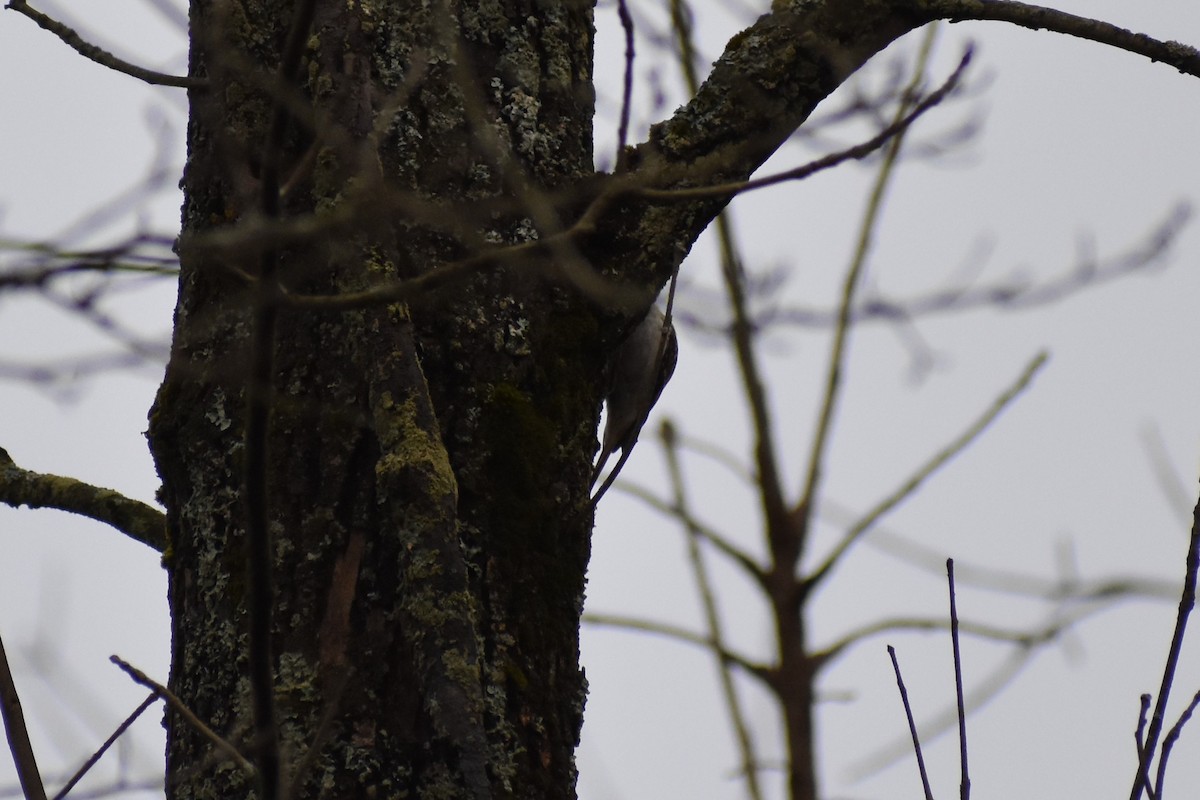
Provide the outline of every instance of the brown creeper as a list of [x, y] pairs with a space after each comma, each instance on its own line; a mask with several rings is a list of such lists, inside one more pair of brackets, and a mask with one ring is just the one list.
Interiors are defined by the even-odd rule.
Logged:
[[617, 464], [593, 497], [593, 503], [597, 502], [615, 479], [628, 457], [650, 412], [673, 373], [678, 357], [677, 341], [674, 329], [658, 306], [652, 305], [645, 316], [631, 331], [615, 353], [609, 368], [606, 399], [607, 419], [600, 452], [592, 476], [594, 484], [610, 456], [620, 448], [621, 454]]

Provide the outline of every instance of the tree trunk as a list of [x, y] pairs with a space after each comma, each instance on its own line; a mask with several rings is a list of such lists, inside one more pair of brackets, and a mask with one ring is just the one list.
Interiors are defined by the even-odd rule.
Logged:
[[[169, 574], [173, 635], [171, 688], [198, 718], [252, 757], [271, 744], [253, 737], [246, 509], [248, 388], [269, 391], [265, 481], [275, 594], [269, 623], [283, 792], [295, 797], [568, 798], [574, 796], [574, 763], [585, 695], [577, 642], [593, 512], [587, 495], [605, 361], [628, 322], [649, 302], [729, 196], [657, 205], [626, 186], [610, 193], [592, 174], [592, 2], [314, 2], [311, 22], [289, 36], [298, 14], [295, 0], [192, 0], [190, 74], [209, 83], [191, 91], [178, 306], [171, 362], [151, 416], [150, 435], [170, 522]], [[733, 45], [695, 101], [652, 132], [651, 141], [626, 153], [625, 178], [640, 186], [667, 188], [746, 178], [838, 83], [909, 24], [796, 10], [767, 16]], [[191, 723], [168, 713], [168, 797], [246, 797], [256, 785]], [[425, 280], [426, 290], [377, 302], [301, 305], [294, 298], [361, 292], [407, 279]], [[275, 309], [269, 376], [252, 385], [263, 302]], [[288, 41], [300, 46], [295, 81], [287, 81]], [[564, 235], [586, 210], [595, 217]], [[273, 275], [287, 298], [273, 297]]]
[[[571, 797], [585, 687], [578, 661], [578, 629], [591, 519], [587, 490], [599, 392], [600, 350], [577, 295], [514, 269], [482, 271], [418, 302], [342, 311], [282, 310], [278, 321], [267, 469], [276, 590], [272, 637], [283, 775], [299, 796]], [[358, 218], [333, 231], [277, 247], [279, 281], [290, 293], [341, 293], [424, 272], [468, 252], [463, 231], [499, 244], [523, 242], [531, 227], [516, 213], [470, 214], [470, 203], [499, 195], [515, 182], [550, 190], [591, 171], [591, 3], [560, 3], [537, 19], [517, 8], [492, 17], [460, 9], [458, 18], [408, 2], [366, 6], [321, 1], [306, 40], [300, 89], [313, 111], [295, 116], [278, 153], [284, 179], [282, 221], [358, 205]], [[193, 2], [191, 75], [209, 78], [211, 88], [192, 92], [180, 294], [172, 361], [152, 417], [151, 437], [171, 518], [170, 597], [173, 616], [172, 688], [198, 716], [247, 752], [253, 752], [248, 688], [243, 451], [253, 292], [240, 275], [257, 275], [261, 243], [206, 250], [203, 235], [237, 221], [253, 228], [270, 120], [293, 90], [273, 84], [293, 4]], [[168, 796], [244, 797], [250, 777], [223, 764], [197, 730], [173, 713], [169, 716]], [[427, 226], [404, 209], [415, 202], [451, 216], [453, 225]], [[480, 146], [481, 127], [495, 139]]]

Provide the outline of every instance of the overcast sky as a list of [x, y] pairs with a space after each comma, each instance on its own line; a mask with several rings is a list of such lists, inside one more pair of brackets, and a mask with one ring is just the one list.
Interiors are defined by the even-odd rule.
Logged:
[[[1153, 268], [1032, 310], [984, 310], [917, 319], [912, 325], [867, 324], [854, 332], [810, 567], [835, 540], [847, 514], [871, 507], [982, 412], [1039, 351], [1051, 356], [1032, 386], [976, 445], [933, 477], [919, 495], [886, 518], [879, 533], [915, 539], [937, 557], [1053, 579], [1070, 565], [1081, 577], [1138, 576], [1179, 583], [1200, 458], [1200, 234], [1193, 222]], [[982, 122], [978, 136], [945, 158], [907, 161], [890, 189], [865, 284], [870, 296], [900, 299], [960, 284], [1045, 283], [1070, 273], [1088, 252], [1100, 262], [1134, 251], [1176, 210], [1200, 200], [1200, 82], [1128, 53], [996, 22], [942, 27], [932, 69], [936, 81], [952, 70], [968, 40], [977, 44], [968, 97], [918, 123], [911, 141], [924, 142], [970, 118]], [[45, 769], [56, 775], [80, 762], [145, 695], [106, 661], [114, 652], [164, 681], [170, 664], [164, 576], [154, 554], [100, 525], [55, 512], [0, 509], [0, 624]], [[175, 232], [186, 117], [183, 92], [151, 87], [94, 66], [14, 12], [0, 13], [0, 239], [56, 238], [99, 207], [115, 211], [95, 245], [138, 231]], [[1131, 782], [1138, 695], [1157, 690], [1176, 601], [1136, 601], [1088, 620], [1064, 643], [1043, 651], [1003, 696], [969, 719], [974, 797], [1121, 797]], [[583, 800], [743, 797], [712, 659], [692, 648], [643, 634], [588, 628], [582, 654], [591, 688], [579, 761]], [[19, 367], [124, 351], [98, 325], [33, 294], [0, 294], [0, 442], [23, 467], [75, 476], [151, 502], [158, 482], [141, 433], [163, 367], [160, 361], [47, 384], [21, 379]], [[953, 698], [949, 643], [939, 634], [878, 637], [851, 651], [821, 683], [822, 781], [829, 797], [916, 798], [921, 790], [911, 756], [862, 779], [857, 772], [907, 735], [884, 644], [896, 644], [919, 721], [931, 717]], [[804, 182], [738, 198], [732, 212], [751, 273], [785, 277], [769, 299], [781, 308], [829, 309], [849, 258], [873, 166], [852, 165]], [[682, 532], [622, 491], [612, 491], [599, 510], [587, 608], [702, 628]], [[746, 459], [750, 437], [729, 352], [710, 336], [683, 332], [679, 368], [624, 475], [662, 493], [664, 464], [652, 434], [662, 416]], [[888, 555], [886, 536], [868, 537], [815, 600], [811, 636], [818, 645], [881, 615], [944, 616], [945, 582]], [[788, 486], [800, 484], [828, 351], [827, 330], [780, 329], [763, 343]], [[138, 63], [172, 73], [185, 71], [186, 39], [161, 0], [62, 1], [39, 7], [87, 28], [97, 42]], [[685, 465], [699, 513], [752, 553], [762, 553], [756, 507], [736, 477], [708, 460], [690, 457]], [[1200, 45], [1200, 6], [1190, 0], [1074, 1], [1055, 5], [1165, 39]], [[750, 586], [710, 552], [731, 643], [754, 658], [770, 656], [770, 621]], [[655, 59], [649, 36], [664, 20], [649, 9], [641, 14], [635, 139], [682, 100], [678, 70]], [[99, 308], [142, 338], [151, 355], [168, 341], [174, 291], [163, 281], [107, 296]], [[597, 9], [601, 120], [597, 123], [597, 161], [611, 154], [621, 49], [613, 2]], [[161, 714], [154, 710], [129, 738], [129, 752], [101, 763], [98, 787], [120, 776], [158, 781], [161, 769]], [[706, 235], [683, 267], [680, 311], [721, 320], [713, 245]], [[1001, 593], [960, 588], [959, 614], [999, 625], [1036, 624], [1045, 610]], [[765, 763], [777, 765], [781, 752], [772, 704], [753, 684], [739, 683]], [[1167, 789], [1184, 798], [1200, 783], [1200, 730], [1191, 729], [1177, 747]], [[957, 745], [944, 737], [925, 750], [937, 797], [958, 791]], [[711, 60], [742, 23], [697, 1], [701, 50]], [[969, 685], [990, 674], [1012, 651], [968, 639], [963, 650]], [[878, 87], [892, 64], [912, 61], [918, 39], [910, 35], [879, 56], [856, 80]], [[1194, 640], [1186, 646], [1173, 708], [1200, 688], [1200, 657]], [[819, 151], [796, 143], [782, 149], [762, 173], [802, 164]], [[159, 187], [150, 203], [129, 207], [118, 199], [159, 171]], [[851, 144], [863, 131], [851, 127], [820, 147]], [[767, 770], [764, 785], [781, 798], [780, 773]], [[0, 787], [14, 784], [11, 767], [0, 759]]]

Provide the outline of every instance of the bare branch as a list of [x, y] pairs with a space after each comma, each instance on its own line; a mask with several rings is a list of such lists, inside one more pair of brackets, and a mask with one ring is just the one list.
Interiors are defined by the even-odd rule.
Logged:
[[100, 759], [117, 740], [137, 719], [140, 715], [159, 699], [157, 692], [152, 692], [114, 731], [105, 741], [68, 780], [65, 784], [55, 795], [53, 800], [62, 800]]
[[[1011, 629], [967, 621], [960, 623], [959, 628], [962, 633], [988, 641], [1012, 644], [1024, 649], [1029, 649], [1051, 642], [1083, 620], [1098, 613], [1106, 607], [1119, 601], [1115, 598], [1107, 601], [1098, 601], [1096, 605], [1077, 609], [1068, 614], [1058, 615], [1041, 628], [1021, 629]], [[903, 631], [931, 632], [949, 630], [949, 622], [943, 618], [884, 618], [851, 631], [825, 648], [814, 653], [812, 658], [821, 669], [843, 654], [847, 649], [875, 636]]]
[[[1178, 203], [1168, 211], [1165, 218], [1138, 243], [1126, 251], [1099, 262], [1083, 253], [1068, 272], [1038, 285], [1018, 276], [989, 285], [977, 286], [953, 286], [923, 295], [901, 299], [876, 296], [866, 298], [851, 311], [851, 319], [857, 324], [878, 321], [906, 321], [938, 314], [965, 312], [985, 307], [1006, 310], [1035, 309], [1061, 301], [1086, 289], [1102, 285], [1161, 264], [1181, 232], [1191, 220], [1193, 212], [1188, 203]], [[766, 311], [756, 317], [759, 326], [786, 325], [825, 328], [836, 323], [836, 310], [809, 308], [785, 308]]]
[[162, 512], [144, 503], [127, 497], [113, 490], [94, 486], [72, 478], [34, 472], [18, 467], [4, 449], [0, 447], [0, 501], [13, 507], [24, 505], [34, 508], [53, 508], [85, 516], [109, 525], [133, 539], [162, 553], [168, 545], [166, 519]]
[[805, 581], [809, 586], [816, 585], [828, 574], [847, 550], [879, 519], [916, 491], [922, 483], [983, 433], [1008, 405], [1018, 397], [1030, 384], [1038, 371], [1048, 359], [1046, 353], [1039, 353], [1026, 367], [1015, 383], [999, 396], [986, 411], [961, 434], [940, 451], [891, 494], [881, 501], [847, 532], [822, 563]]
[[743, 569], [756, 585], [763, 586], [765, 577], [764, 570], [754, 559], [731, 542], [720, 532], [702, 522], [689, 509], [680, 509], [673, 504], [654, 495], [648, 489], [622, 481], [616, 484], [622, 491], [640, 500], [651, 508], [674, 520], [678, 521], [702, 537]]
[[[1021, 648], [970, 691], [965, 699], [968, 713], [972, 712], [991, 700], [1013, 681], [1039, 650], [1035, 648]], [[905, 739], [895, 742], [862, 759], [852, 768], [851, 773], [860, 779], [881, 770], [905, 757], [911, 749], [911, 743]], [[939, 736], [952, 728], [957, 718], [957, 712], [951, 708], [936, 715], [926, 723], [917, 727], [925, 732], [926, 741]]]
[[637, 191], [638, 196], [653, 200], [678, 202], [736, 195], [786, 182], [800, 180], [848, 161], [864, 159], [908, 130], [917, 119], [949, 97], [958, 87], [974, 52], [968, 46], [955, 70], [939, 88], [914, 104], [902, 107], [902, 113], [875, 136], [859, 144], [825, 156], [793, 169], [756, 179], [683, 189], [660, 189], [644, 188]]
[[1200, 691], [1198, 691], [1181, 714], [1175, 725], [1170, 730], [1164, 739], [1158, 767], [1155, 791], [1156, 795], [1160, 798], [1164, 797], [1164, 784], [1167, 765], [1170, 754], [1184, 727], [1189, 721], [1193, 713], [1200, 704]]
[[[25, 381], [34, 384], [44, 384], [53, 389], [61, 388], [62, 384], [108, 371], [148, 368], [150, 362], [141, 354], [129, 352], [107, 352], [67, 358], [52, 362], [28, 363], [0, 360], [0, 378], [8, 378]], [[154, 362], [153, 378], [161, 374], [161, 362]]]
[[184, 720], [213, 744], [247, 774], [253, 776], [256, 772], [255, 767], [229, 742], [220, 736], [191, 712], [179, 698], [166, 687], [150, 678], [143, 672], [114, 654], [109, 660], [127, 674], [135, 682], [151, 690], [155, 695], [164, 699]]
[[679, 436], [679, 441], [682, 448], [707, 458], [719, 464], [748, 486], [753, 486], [755, 479], [749, 468], [735, 454], [716, 443], [705, 439], [681, 432]]
[[[1178, 598], [1178, 586], [1176, 582], [1136, 576], [1113, 576], [1085, 582], [1074, 579], [1045, 579], [1026, 574], [977, 565], [965, 565], [956, 559], [956, 583], [987, 590], [1024, 597], [1066, 601], [1091, 601], [1119, 595], [1161, 600]], [[939, 574], [944, 567], [944, 554], [900, 534], [877, 527], [864, 544], [905, 563], [932, 574]], [[827, 515], [835, 504], [823, 499], [822, 510]], [[839, 511], [838, 518], [848, 518], [849, 511]]]
[[1143, 750], [1145, 729], [1152, 699], [1151, 695], [1147, 693], [1143, 693], [1139, 699], [1139, 709], [1138, 724], [1135, 733], [1135, 740], [1139, 753]]
[[770, 669], [728, 649], [720, 648], [710, 638], [673, 625], [618, 615], [591, 613], [583, 615], [584, 622], [591, 625], [611, 627], [654, 634], [680, 642], [697, 646], [717, 655], [723, 661], [736, 666], [743, 670], [746, 674], [756, 678], [769, 688], [772, 684], [773, 675]]
[[634, 22], [626, 0], [618, 0], [617, 6], [619, 18], [625, 39], [625, 66], [617, 138], [615, 165], [619, 170], [627, 142], [628, 131], [632, 100], [634, 60], [635, 62]]
[[45, 791], [25, 723], [22, 708], [4, 648], [2, 639], [0, 639], [0, 715], [3, 719], [9, 745], [22, 789], [26, 800], [46, 800]]
[[72, 28], [30, 7], [25, 0], [9, 0], [6, 7], [26, 16], [42, 28], [58, 36], [61, 40], [86, 58], [115, 71], [126, 74], [152, 85], [160, 85], [193, 89], [207, 88], [208, 82], [204, 80], [181, 76], [174, 76], [139, 67], [121, 59], [97, 46], [86, 41]]
[[[742, 770], [745, 776], [747, 793], [752, 800], [761, 800], [762, 796], [756, 765], [758, 761], [751, 736], [733, 680], [729, 663], [719, 655], [725, 648], [723, 631], [714, 589], [700, 547], [701, 534], [689, 526], [687, 530], [688, 556], [695, 576], [710, 640], [717, 658], [719, 679], [735, 737], [741, 754]], [[688, 510], [689, 503], [678, 455], [678, 446], [673, 427], [668, 420], [663, 422], [660, 436], [666, 457], [675, 506], [682, 514]]]
[[1044, 29], [1112, 46], [1174, 67], [1182, 73], [1200, 77], [1200, 53], [1195, 48], [1173, 41], [1161, 41], [1140, 33], [1134, 33], [1111, 24], [1047, 8], [1009, 0], [912, 0], [913, 9], [930, 16], [955, 22], [967, 20], [988, 20], [1008, 22], [1023, 27], [1036, 30]]
[[[334, 295], [301, 295], [285, 293], [283, 302], [290, 307], [346, 310], [402, 301], [446, 285], [476, 271], [513, 263], [552, 263], [583, 291], [603, 298], [613, 290], [573, 254], [576, 243], [595, 232], [598, 220], [620, 199], [635, 196], [661, 202], [681, 202], [706, 197], [720, 197], [805, 177], [851, 159], [864, 157], [885, 144], [923, 113], [944, 99], [954, 87], [969, 59], [969, 51], [951, 78], [943, 86], [920, 102], [912, 112], [867, 142], [787, 172], [755, 181], [728, 183], [694, 189], [654, 190], [644, 184], [662, 176], [646, 174], [608, 179], [582, 216], [566, 229], [546, 233], [542, 238], [507, 247], [487, 249], [467, 258], [444, 264], [417, 277], [357, 292]], [[359, 202], [385, 207], [406, 206], [410, 199], [402, 194], [389, 198], [388, 193], [362, 191], [329, 213], [286, 220], [264, 219], [206, 234], [184, 245], [188, 248], [245, 248], [252, 245], [265, 246], [301, 241], [322, 233], [327, 234], [361, 217]], [[449, 215], [441, 214], [441, 226]]]
[[1172, 510], [1177, 511], [1182, 515], [1189, 512], [1191, 503], [1190, 497], [1178, 473], [1172, 465], [1160, 430], [1155, 424], [1145, 424], [1140, 432], [1144, 451], [1149, 462], [1156, 482]]
[[887, 651], [892, 662], [912, 741], [924, 793], [925, 800], [934, 800], [924, 760], [918, 733], [909, 701], [906, 687], [903, 680], [895, 649], [892, 645], [887, 645]]
[[[1138, 722], [1135, 734], [1135, 741], [1139, 758], [1144, 749], [1145, 733], [1152, 697], [1149, 693], [1142, 693], [1139, 699], [1139, 711]], [[1147, 769], [1141, 769], [1141, 779], [1147, 791], [1153, 800], [1154, 790]]]
[[961, 778], [960, 783], [960, 800], [969, 800], [970, 790], [970, 782], [968, 764], [968, 752], [966, 730], [966, 713], [963, 694], [962, 663], [960, 647], [959, 626], [953, 559], [947, 559], [946, 565], [949, 594], [950, 631], [951, 635], [956, 694], [956, 709], [959, 733]]
[[[859, 228], [858, 241], [842, 285], [837, 323], [835, 327], [824, 389], [804, 481], [796, 508], [805, 515], [812, 509], [826, 458], [826, 449], [832, 428], [833, 414], [840, 396], [842, 372], [847, 351], [850, 325], [850, 312], [871, 245], [873, 236], [882, 208], [883, 199], [904, 140], [903, 128], [890, 140], [869, 195]], [[899, 123], [908, 115], [911, 106], [916, 105], [917, 90], [924, 78], [937, 26], [931, 26], [922, 42], [904, 98], [896, 110], [894, 122]], [[969, 61], [970, 53], [969, 49], [954, 75], [959, 73]]]
[[[178, 271], [176, 266], [169, 264], [139, 264], [127, 255], [116, 256], [113, 260], [98, 261], [86, 256], [76, 256], [65, 254], [59, 257], [70, 262], [63, 264], [53, 264], [24, 269], [7, 270], [0, 274], [0, 290], [13, 288], [20, 289], [39, 289], [58, 278], [87, 273], [119, 273], [149, 276], [177, 277]], [[0, 242], [0, 249], [4, 248], [6, 243]]]
[[1167, 703], [1174, 680], [1189, 616], [1195, 605], [1197, 581], [1200, 570], [1200, 499], [1198, 499], [1193, 514], [1193, 524], [1185, 564], [1185, 575], [1178, 610], [1175, 628], [1171, 639], [1157, 700], [1147, 731], [1145, 743], [1140, 752], [1138, 769], [1130, 795], [1130, 800], [1139, 800], [1145, 785], [1145, 778], [1153, 761], [1155, 749], [1164, 724]]
[[[277, 800], [281, 791], [280, 743], [275, 696], [275, 670], [272, 643], [275, 596], [273, 568], [274, 558], [268, 478], [268, 440], [271, 424], [280, 288], [278, 274], [280, 255], [276, 249], [261, 252], [257, 284], [252, 301], [251, 353], [245, 392], [246, 421], [244, 431], [245, 457], [243, 474], [246, 544], [249, 678], [254, 719], [253, 751], [257, 768], [258, 788], [263, 800]], [[272, 104], [269, 124], [262, 149], [260, 209], [266, 219], [281, 217], [281, 163], [283, 143], [295, 120], [281, 95], [277, 95]], [[296, 80], [315, 11], [315, 0], [302, 0], [295, 4], [277, 70], [279, 86], [291, 86]]]

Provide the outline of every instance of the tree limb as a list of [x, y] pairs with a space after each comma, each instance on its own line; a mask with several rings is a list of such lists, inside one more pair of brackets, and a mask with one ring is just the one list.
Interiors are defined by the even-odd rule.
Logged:
[[981, 434], [1029, 385], [1048, 357], [1043, 351], [1030, 361], [1016, 382], [998, 397], [972, 425], [936, 454], [897, 489], [881, 501], [847, 532], [843, 538], [825, 558], [821, 565], [803, 582], [810, 588], [821, 582], [836, 565], [842, 556], [875, 522], [909, 496], [929, 477], [963, 450]]
[[151, 690], [156, 696], [161, 698], [190, 725], [214, 745], [219, 751], [244, 772], [251, 775], [255, 773], [255, 766], [240, 753], [234, 745], [214, 731], [190, 710], [182, 700], [165, 686], [152, 679], [143, 672], [117, 656], [112, 654], [109, 660], [125, 673], [135, 682]]
[[[740, 751], [742, 770], [746, 779], [747, 796], [753, 800], [763, 800], [756, 766], [758, 762], [751, 733], [733, 678], [729, 662], [718, 655], [726, 650], [724, 633], [714, 586], [700, 548], [701, 534], [697, 529], [687, 526], [688, 556], [700, 596], [709, 640], [717, 657], [718, 675], [721, 688], [730, 717], [731, 726]], [[661, 431], [661, 438], [667, 462], [675, 506], [684, 514], [690, 506], [679, 458], [679, 447], [674, 428], [669, 421], [664, 421]]]
[[74, 29], [30, 7], [25, 0], [9, 0], [6, 7], [24, 15], [32, 20], [40, 27], [58, 36], [61, 40], [86, 58], [115, 71], [129, 75], [152, 85], [160, 85], [187, 88], [207, 88], [207, 81], [186, 77], [169, 75], [140, 67], [119, 58], [105, 50], [84, 40]]
[[3, 719], [9, 745], [24, 796], [29, 800], [46, 800], [45, 791], [25, 722], [20, 700], [15, 686], [2, 641], [0, 641], [0, 715]]
[[670, 639], [704, 648], [715, 654], [722, 662], [738, 666], [747, 674], [760, 680], [765, 685], [770, 686], [773, 679], [773, 673], [771, 669], [763, 665], [755, 663], [751, 659], [719, 646], [711, 638], [674, 625], [636, 618], [609, 614], [588, 613], [583, 616], [584, 622], [592, 625], [612, 627], [655, 634]]
[[144, 503], [127, 497], [114, 490], [98, 487], [73, 478], [35, 472], [18, 467], [4, 449], [0, 447], [0, 501], [15, 508], [24, 505], [34, 508], [52, 508], [82, 515], [107, 524], [135, 540], [161, 553], [168, 547], [166, 517], [162, 512]]
[[1175, 67], [1182, 73], [1200, 77], [1200, 52], [1196, 48], [1173, 41], [1162, 41], [1140, 33], [1135, 33], [1112, 24], [1052, 9], [1010, 0], [918, 0], [912, 5], [933, 19], [946, 19], [952, 22], [968, 20], [987, 20], [1008, 22], [1023, 27], [1035, 30], [1043, 29], [1112, 46]]

